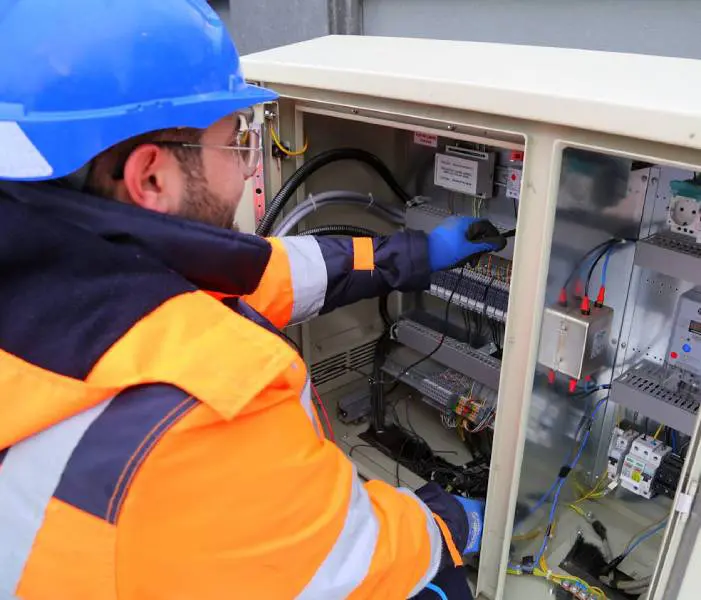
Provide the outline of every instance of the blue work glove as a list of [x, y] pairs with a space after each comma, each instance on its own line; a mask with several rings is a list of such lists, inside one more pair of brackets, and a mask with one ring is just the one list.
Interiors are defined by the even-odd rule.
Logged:
[[428, 242], [429, 264], [433, 272], [453, 268], [469, 261], [473, 266], [477, 264], [480, 255], [486, 252], [496, 252], [502, 250], [506, 245], [506, 240], [499, 232], [496, 227], [487, 220], [468, 217], [459, 217], [455, 216], [444, 220], [441, 224], [428, 234]]
[[469, 526], [469, 533], [466, 546], [462, 553], [464, 555], [476, 553], [480, 550], [484, 522], [485, 504], [484, 500], [470, 498], [454, 495], [462, 507], [466, 514]]

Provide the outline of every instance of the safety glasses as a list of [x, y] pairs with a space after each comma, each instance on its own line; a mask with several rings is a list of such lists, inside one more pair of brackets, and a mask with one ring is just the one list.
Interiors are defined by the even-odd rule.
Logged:
[[[253, 110], [237, 112], [232, 117], [234, 122], [233, 126], [232, 143], [223, 145], [194, 143], [190, 142], [173, 140], [155, 140], [141, 143], [150, 143], [155, 145], [196, 149], [210, 149], [228, 151], [234, 153], [240, 161], [243, 176], [249, 178], [255, 173], [261, 159], [262, 149], [261, 124], [254, 121]], [[129, 156], [136, 146], [130, 147], [115, 167], [112, 176], [116, 181], [124, 178], [124, 166]]]
[[170, 144], [176, 144], [182, 147], [203, 149], [207, 148], [235, 152], [241, 160], [243, 176], [250, 177], [255, 173], [262, 155], [261, 130], [261, 125], [253, 120], [253, 111], [237, 113], [233, 117], [236, 123], [232, 145], [223, 145], [176, 142], [166, 142]]

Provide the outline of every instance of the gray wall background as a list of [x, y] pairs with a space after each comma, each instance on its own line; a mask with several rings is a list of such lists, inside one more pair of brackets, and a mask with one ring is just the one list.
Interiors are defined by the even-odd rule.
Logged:
[[675, 56], [701, 59], [701, 0], [210, 0], [211, 4], [227, 19], [241, 53], [245, 54], [334, 32], [449, 39], [554, 46]]
[[365, 0], [363, 4], [365, 33], [371, 35], [391, 35], [552, 46], [701, 58], [701, 1], [697, 0]]

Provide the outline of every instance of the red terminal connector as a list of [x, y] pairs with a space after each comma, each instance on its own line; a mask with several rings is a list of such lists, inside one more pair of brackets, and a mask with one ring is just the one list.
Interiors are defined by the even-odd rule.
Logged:
[[584, 296], [582, 299], [580, 307], [581, 312], [583, 315], [587, 315], [591, 314], [591, 309], [590, 300], [588, 296]]
[[561, 288], [560, 293], [558, 298], [558, 302], [561, 306], [566, 307], [568, 303], [567, 294], [567, 292], [565, 288]]
[[576, 297], [582, 297], [584, 294], [584, 286], [581, 280], [580, 281], [579, 279], [575, 281], [575, 292], [574, 292]]
[[552, 386], [555, 382], [556, 375], [554, 370], [550, 369], [548, 373], [548, 383]]
[[601, 286], [598, 292], [597, 298], [595, 302], [595, 306], [599, 308], [600, 308], [604, 305], [605, 299], [605, 287]]
[[576, 379], [570, 379], [569, 384], [569, 391], [570, 395], [575, 393], [578, 382]]

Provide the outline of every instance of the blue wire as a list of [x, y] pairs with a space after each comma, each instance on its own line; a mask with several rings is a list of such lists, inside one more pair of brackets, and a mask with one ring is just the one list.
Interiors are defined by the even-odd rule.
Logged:
[[532, 508], [528, 512], [519, 522], [517, 526], [521, 524], [525, 519], [540, 509], [544, 505], [547, 500], [552, 494], [556, 487], [558, 482], [556, 480], [547, 492], [545, 492]]
[[636, 547], [666, 527], [667, 521], [665, 520], [654, 528], [643, 535], [632, 543], [624, 552], [622, 556], [624, 558], [628, 556]]
[[601, 278], [601, 286], [605, 287], [606, 284], [607, 272], [609, 261], [614, 249], [618, 246], [615, 244], [610, 246], [606, 253], [602, 269]]
[[[560, 494], [565, 483], [567, 477], [560, 477], [556, 482], [556, 489], [549, 516], [548, 525], [546, 529], [540, 549], [534, 560], [533, 566], [537, 566], [545, 552], [547, 545], [550, 532], [555, 519]], [[590, 436], [590, 429], [587, 429], [581, 441], [577, 452], [574, 458], [568, 466], [570, 470], [574, 469], [577, 465], [582, 456]], [[598, 401], [591, 413], [589, 420], [593, 421], [597, 413], [603, 404], [608, 400], [608, 396]]]
[[[530, 509], [527, 513], [519, 522], [515, 524], [514, 529], [516, 529], [530, 516], [539, 510], [547, 501], [559, 485], [560, 481], [559, 478], [554, 481], [552, 485]], [[603, 405], [608, 398], [608, 396], [599, 401], [595, 406], [589, 418], [593, 420], [601, 406]], [[593, 393], [600, 390], [609, 389], [612, 387], [608, 384], [602, 384], [588, 393]], [[580, 455], [584, 448], [580, 447]], [[578, 462], [579, 458], [574, 459]], [[576, 466], [576, 461], [573, 465]]]
[[672, 449], [674, 453], [677, 453], [677, 435], [675, 430], [672, 430], [671, 435], [671, 437]]
[[[550, 530], [555, 519], [560, 494], [566, 481], [566, 477], [561, 477], [558, 481], [556, 490], [551, 507], [548, 524], [540, 549], [534, 560], [534, 566], [538, 564], [546, 549]], [[576, 456], [568, 466], [570, 470], [576, 467], [582, 455], [590, 436], [590, 431], [587, 430], [581, 442]], [[598, 409], [606, 399], [602, 399], [596, 406], [590, 418], [593, 419]]]
[[438, 595], [441, 600], [448, 600], [448, 598], [444, 591], [439, 587], [434, 584], [431, 583], [427, 584], [426, 588], [432, 591], [437, 595]]

